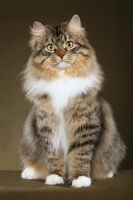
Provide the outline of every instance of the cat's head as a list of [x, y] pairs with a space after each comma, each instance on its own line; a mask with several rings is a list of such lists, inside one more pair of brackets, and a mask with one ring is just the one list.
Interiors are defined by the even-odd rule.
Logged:
[[84, 28], [82, 28], [80, 19], [78, 15], [74, 15], [70, 21], [70, 22], [63, 23], [58, 26], [45, 25], [45, 26], [38, 22], [34, 22], [33, 27], [31, 30], [32, 37], [30, 41], [30, 45], [32, 50], [32, 53], [30, 58], [30, 62], [35, 68], [38, 72], [38, 76], [40, 76], [49, 79], [58, 76], [61, 71], [66, 74], [72, 76], [81, 76], [86, 74], [90, 69], [88, 69], [88, 63], [94, 53], [92, 47], [89, 45]]

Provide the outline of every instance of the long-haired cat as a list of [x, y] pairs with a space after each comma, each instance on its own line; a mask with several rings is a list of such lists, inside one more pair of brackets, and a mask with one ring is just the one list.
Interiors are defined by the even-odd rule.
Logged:
[[32, 108], [27, 118], [20, 144], [20, 154], [24, 168], [22, 174], [22, 178], [27, 179], [31, 179], [42, 178], [47, 179], [45, 183], [51, 185], [62, 184], [68, 179], [73, 187], [85, 187], [91, 185], [91, 179], [101, 179], [110, 178], [116, 173], [120, 163], [125, 156], [125, 146], [118, 132], [112, 115], [112, 111], [109, 105], [101, 96], [101, 91], [103, 80], [103, 73], [97, 61], [94, 50], [90, 45], [86, 37], [86, 33], [84, 28], [82, 28], [80, 19], [78, 15], [74, 15], [70, 21], [57, 26], [45, 25], [44, 27], [40, 22], [35, 22], [31, 31], [32, 36], [30, 42], [32, 52], [24, 73], [23, 87], [27, 97], [32, 104]]

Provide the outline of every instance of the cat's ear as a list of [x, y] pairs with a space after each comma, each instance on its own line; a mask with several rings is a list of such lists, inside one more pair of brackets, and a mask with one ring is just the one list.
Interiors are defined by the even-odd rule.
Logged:
[[44, 33], [45, 27], [39, 22], [35, 21], [33, 25], [33, 28], [31, 28], [31, 34], [35, 35], [36, 36], [42, 35], [43, 31]]
[[71, 19], [69, 23], [68, 22], [68, 27], [73, 29], [77, 29], [78, 30], [82, 28], [81, 23], [79, 16], [75, 14]]

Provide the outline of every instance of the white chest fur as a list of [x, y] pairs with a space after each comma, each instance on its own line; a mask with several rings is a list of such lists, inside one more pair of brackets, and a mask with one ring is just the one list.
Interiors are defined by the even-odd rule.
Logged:
[[85, 94], [93, 88], [98, 88], [101, 81], [99, 77], [98, 77], [96, 73], [95, 74], [93, 73], [86, 77], [82, 78], [76, 78], [65, 76], [63, 77], [59, 77], [58, 79], [51, 81], [47, 81], [42, 79], [38, 80], [34, 79], [30, 79], [26, 81], [24, 87], [27, 92], [27, 95], [32, 97], [33, 96], [41, 96], [45, 94], [46, 94], [51, 97], [52, 103], [54, 107], [55, 108], [59, 110], [65, 108], [67, 105], [68, 99], [71, 97], [75, 97], [83, 93]]
[[68, 145], [67, 138], [65, 132], [65, 124], [63, 114], [61, 110], [67, 106], [68, 99], [71, 97], [75, 97], [83, 93], [85, 94], [89, 91], [94, 88], [99, 88], [99, 87], [101, 80], [97, 73], [93, 73], [83, 78], [76, 78], [64, 76], [50, 82], [42, 79], [38, 80], [32, 78], [25, 81], [24, 89], [26, 90], [27, 94], [29, 97], [40, 96], [47, 94], [51, 99], [56, 114], [59, 119], [59, 129], [57, 134], [54, 139], [53, 143], [56, 149], [60, 148], [59, 147], [63, 148], [64, 152], [64, 156], [66, 157], [68, 149]]

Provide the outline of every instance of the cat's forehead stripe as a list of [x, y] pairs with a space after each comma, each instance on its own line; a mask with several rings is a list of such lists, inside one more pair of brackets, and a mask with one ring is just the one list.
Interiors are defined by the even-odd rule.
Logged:
[[53, 38], [54, 42], [56, 41], [57, 42], [61, 40], [64, 42], [71, 38], [71, 36], [66, 32], [62, 31], [61, 26], [54, 26], [53, 25], [54, 31], [52, 31]]
[[54, 26], [54, 30], [52, 32], [52, 37], [48, 38], [53, 42], [51, 43], [58, 43], [59, 45], [60, 41], [61, 43], [64, 42], [65, 42], [70, 38], [69, 35], [60, 29], [60, 26]]
[[60, 30], [60, 26], [54, 26], [54, 35], [58, 37], [62, 34], [62, 31]]

